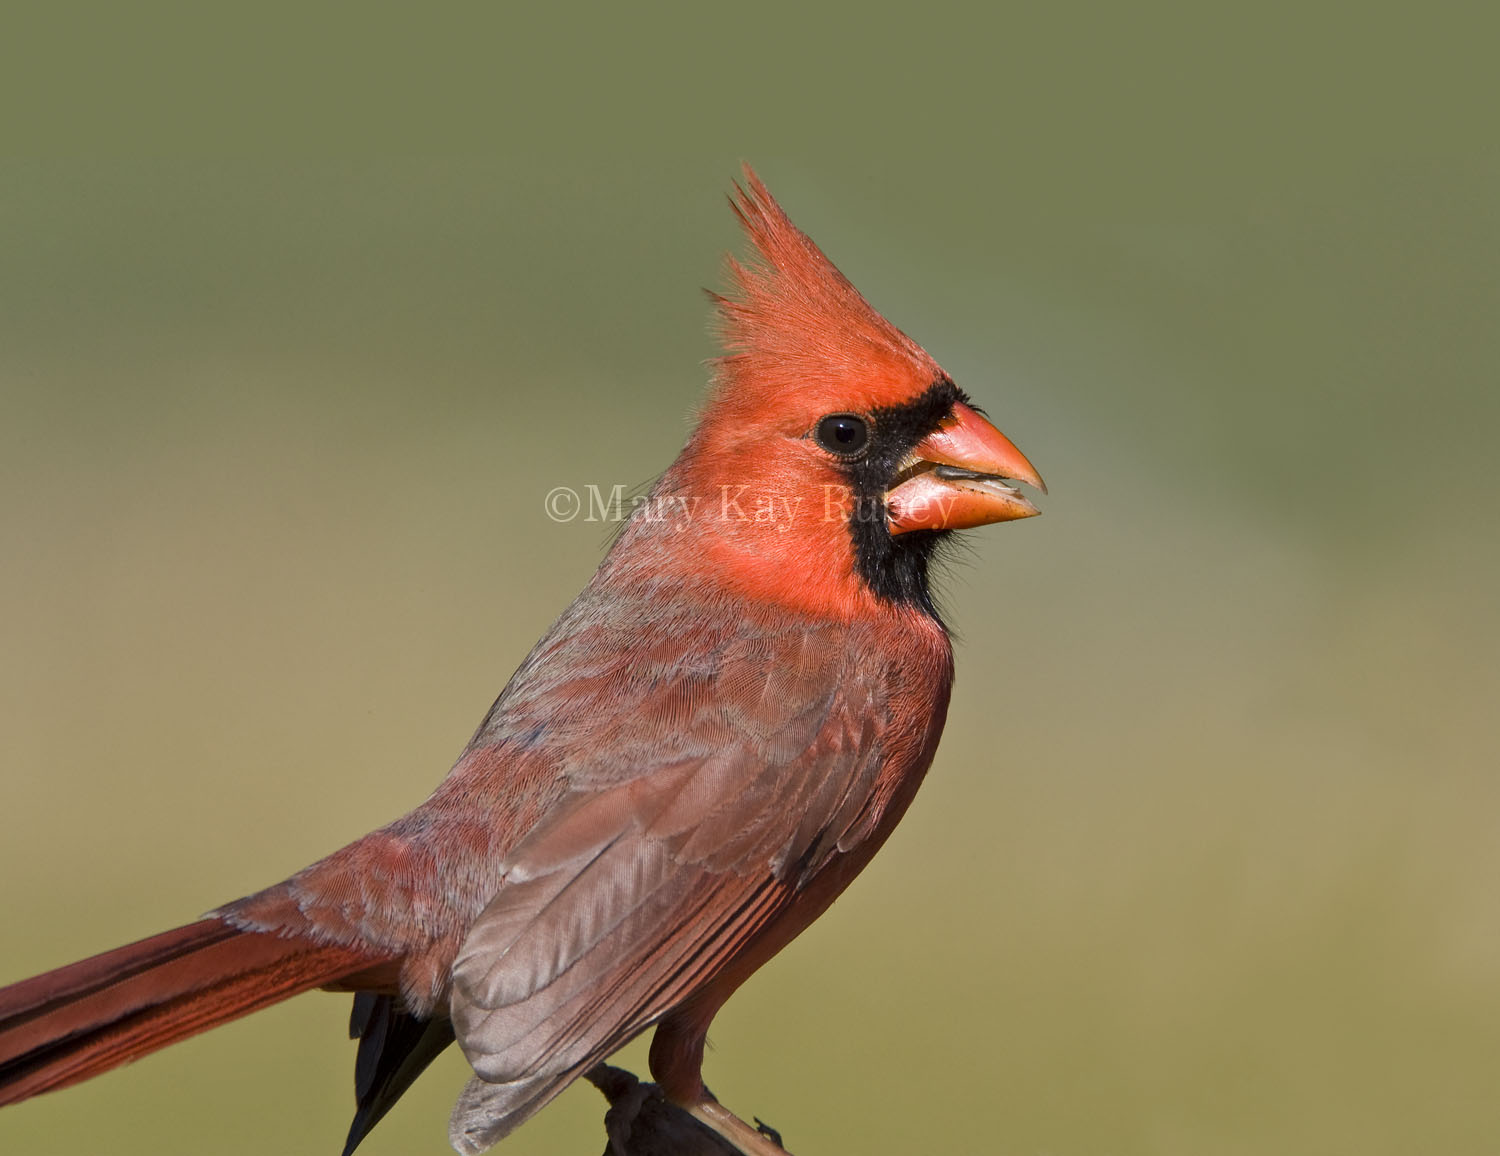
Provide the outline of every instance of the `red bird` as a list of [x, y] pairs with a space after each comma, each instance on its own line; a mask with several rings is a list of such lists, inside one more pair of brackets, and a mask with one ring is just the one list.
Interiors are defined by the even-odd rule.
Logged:
[[949, 703], [953, 651], [929, 594], [928, 562], [949, 531], [1038, 513], [1010, 482], [1043, 486], [1035, 470], [925, 351], [879, 315], [786, 215], [751, 170], [732, 203], [759, 259], [729, 265], [734, 294], [717, 300], [727, 352], [717, 363], [711, 398], [685, 448], [626, 525], [592, 580], [523, 662], [444, 781], [418, 808], [279, 883], [187, 925], [0, 990], [0, 1105], [66, 1086], [313, 987], [354, 992], [357, 1105], [347, 1155], [441, 1049], [456, 1039], [475, 1072], [452, 1114], [449, 1139], [460, 1153], [478, 1153], [510, 1133], [581, 1074], [654, 1024], [649, 1067], [668, 1097], [750, 1152], [767, 1143], [709, 1096], [700, 1074], [709, 1022], [733, 991], [831, 904], [893, 831], [932, 761]]

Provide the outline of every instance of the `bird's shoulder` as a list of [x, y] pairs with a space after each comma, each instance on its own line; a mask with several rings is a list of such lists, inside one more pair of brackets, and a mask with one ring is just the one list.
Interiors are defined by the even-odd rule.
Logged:
[[945, 697], [951, 674], [951, 648], [942, 629], [921, 613], [900, 613], [849, 620], [788, 612], [784, 607], [762, 607], [679, 586], [631, 591], [588, 589], [574, 602], [522, 663], [475, 734], [470, 749], [607, 752], [614, 763], [631, 759], [630, 742], [641, 741], [660, 757], [684, 741], [703, 749], [728, 742], [749, 742], [771, 756], [801, 752], [809, 735], [839, 702], [852, 711], [867, 711], [920, 696], [923, 689]]

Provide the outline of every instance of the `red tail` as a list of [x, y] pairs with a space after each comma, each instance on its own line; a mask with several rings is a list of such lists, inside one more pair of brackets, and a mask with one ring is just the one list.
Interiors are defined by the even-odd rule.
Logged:
[[238, 930], [216, 919], [205, 919], [0, 989], [0, 1106], [76, 1083], [185, 1038], [310, 989], [326, 985], [368, 969], [379, 961], [349, 948]]

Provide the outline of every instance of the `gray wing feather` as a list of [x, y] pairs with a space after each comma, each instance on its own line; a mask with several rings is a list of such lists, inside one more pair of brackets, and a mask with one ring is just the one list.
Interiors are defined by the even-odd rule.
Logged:
[[[460, 1044], [477, 1074], [454, 1111], [451, 1138], [460, 1152], [478, 1152], [507, 1134], [576, 1076], [633, 1037], [717, 973], [831, 855], [868, 808], [879, 767], [885, 677], [857, 677], [847, 669], [843, 639], [812, 630], [789, 639], [742, 635], [723, 646], [713, 673], [648, 670], [653, 685], [609, 742], [592, 741], [568, 774], [571, 790], [507, 857], [500, 889], [471, 928], [454, 965], [451, 1013]], [[671, 741], [654, 747], [663, 712], [672, 718]]]

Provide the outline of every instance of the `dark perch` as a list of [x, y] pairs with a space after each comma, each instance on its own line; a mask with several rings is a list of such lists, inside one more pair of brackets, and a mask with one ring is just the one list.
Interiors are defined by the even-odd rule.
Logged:
[[[603, 1156], [741, 1156], [740, 1151], [685, 1111], [666, 1100], [656, 1084], [642, 1082], [627, 1070], [600, 1063], [585, 1075], [596, 1086], [611, 1104], [604, 1121], [608, 1138]], [[780, 1145], [780, 1134], [757, 1121], [761, 1133]]]

